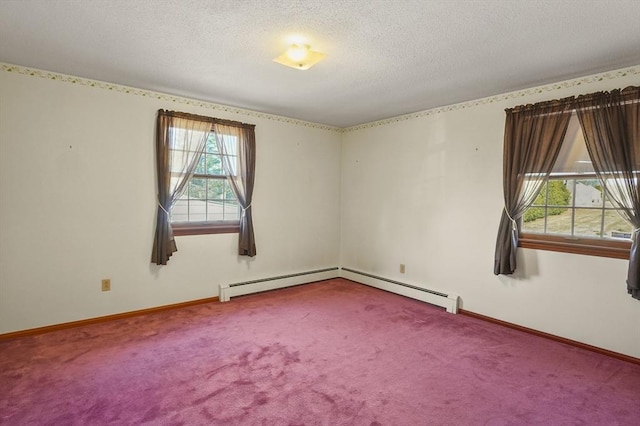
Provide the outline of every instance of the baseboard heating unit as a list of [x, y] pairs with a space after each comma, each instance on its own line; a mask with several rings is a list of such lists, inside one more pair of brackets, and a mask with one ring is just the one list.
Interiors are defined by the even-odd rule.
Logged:
[[232, 297], [293, 286], [319, 281], [331, 279], [339, 277], [339, 267], [328, 268], [291, 274], [230, 284], [219, 284], [219, 298], [220, 302], [227, 302]]
[[445, 308], [447, 312], [455, 314], [458, 312], [459, 296], [451, 293], [433, 290], [406, 283], [401, 282], [355, 270], [348, 268], [342, 267], [340, 271], [340, 276], [347, 279], [387, 291], [422, 301], [431, 304]]

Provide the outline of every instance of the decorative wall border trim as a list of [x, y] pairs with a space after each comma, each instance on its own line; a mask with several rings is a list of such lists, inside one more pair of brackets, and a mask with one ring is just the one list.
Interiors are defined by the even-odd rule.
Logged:
[[211, 102], [199, 100], [142, 89], [111, 83], [68, 75], [64, 74], [10, 64], [0, 62], [0, 71], [36, 77], [51, 80], [108, 90], [121, 93], [162, 100], [173, 103], [198, 107], [240, 115], [248, 117], [254, 117], [312, 128], [337, 132], [342, 132], [341, 128], [266, 113], [218, 104]]
[[350, 132], [414, 119], [438, 114], [451, 111], [459, 110], [492, 103], [548, 92], [553, 92], [562, 89], [584, 85], [605, 80], [613, 80], [631, 75], [640, 75], [640, 63], [639, 65], [578, 78], [557, 83], [548, 84], [531, 88], [459, 103], [389, 118], [350, 127], [343, 128], [342, 132]]
[[312, 128], [343, 133], [361, 130], [438, 114], [453, 111], [544, 93], [606, 80], [613, 80], [631, 75], [640, 75], [640, 65], [610, 71], [556, 83], [549, 84], [512, 92], [425, 110], [344, 128], [337, 127], [271, 114], [173, 95], [85, 78], [0, 62], [0, 71], [25, 75], [103, 89], [122, 93], [168, 101], [173, 103], [198, 107], [250, 117], [254, 117]]

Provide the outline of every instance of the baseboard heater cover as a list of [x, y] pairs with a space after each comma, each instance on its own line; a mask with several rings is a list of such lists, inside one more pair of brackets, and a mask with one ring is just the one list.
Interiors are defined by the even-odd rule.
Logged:
[[355, 270], [353, 269], [342, 267], [340, 271], [340, 276], [344, 278], [377, 288], [408, 297], [445, 308], [447, 312], [454, 314], [458, 313], [459, 296], [448, 292], [437, 291], [398, 281]]
[[220, 302], [227, 302], [233, 297], [271, 290], [299, 285], [317, 281], [327, 280], [339, 277], [339, 267], [333, 267], [322, 269], [296, 273], [230, 284], [219, 284], [219, 298]]

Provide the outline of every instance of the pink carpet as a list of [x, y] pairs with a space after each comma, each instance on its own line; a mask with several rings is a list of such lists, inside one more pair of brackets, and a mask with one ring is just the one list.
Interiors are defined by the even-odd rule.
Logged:
[[0, 423], [10, 425], [503, 425], [640, 425], [640, 366], [593, 353], [467, 317], [448, 314], [439, 308], [340, 279], [234, 299], [229, 303], [214, 303], [0, 342]]

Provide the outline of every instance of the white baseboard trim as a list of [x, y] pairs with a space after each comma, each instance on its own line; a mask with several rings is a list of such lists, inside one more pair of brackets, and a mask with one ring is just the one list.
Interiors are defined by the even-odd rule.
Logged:
[[423, 287], [377, 276], [367, 273], [348, 268], [342, 267], [339, 276], [353, 281], [397, 294], [419, 300], [438, 306], [445, 308], [447, 312], [454, 314], [458, 313], [459, 300], [459, 296], [450, 292]]
[[271, 290], [299, 285], [317, 281], [327, 280], [339, 277], [339, 267], [333, 267], [318, 270], [302, 272], [279, 276], [231, 284], [219, 284], [219, 298], [220, 302], [227, 302], [233, 297]]

